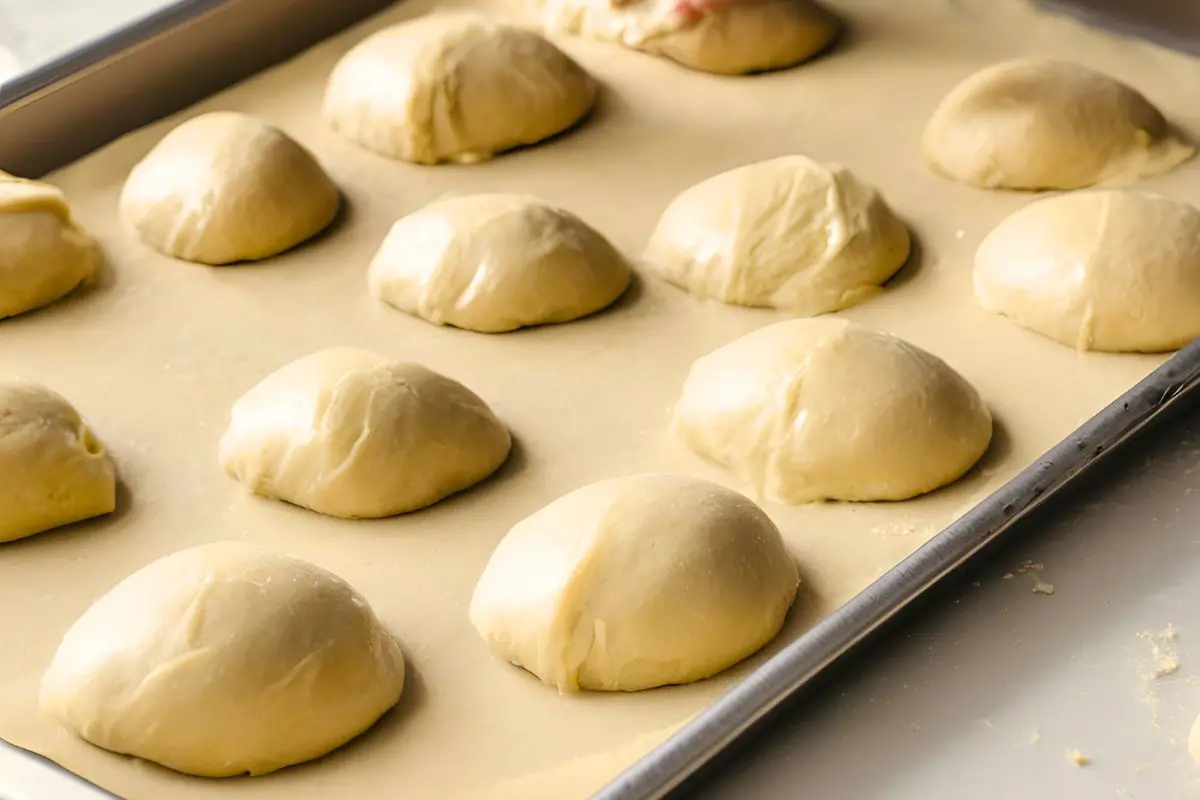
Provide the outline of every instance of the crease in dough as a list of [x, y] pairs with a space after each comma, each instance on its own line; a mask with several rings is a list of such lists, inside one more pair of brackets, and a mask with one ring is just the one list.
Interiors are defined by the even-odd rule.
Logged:
[[574, 215], [531, 196], [515, 194], [482, 194], [439, 200], [395, 222], [368, 268], [368, 280], [372, 294], [394, 307], [438, 325], [446, 324], [481, 332], [504, 332], [527, 326], [565, 322], [599, 311], [613, 302], [628, 288], [631, 270], [623, 256], [604, 237]]
[[100, 250], [94, 240], [74, 221], [63, 193], [55, 187], [42, 182], [24, 179], [0, 171], [0, 320], [46, 306], [93, 281], [101, 262]]
[[365, 731], [400, 699], [405, 677], [403, 654], [363, 597], [343, 580], [315, 565], [242, 542], [216, 542], [171, 554], [139, 569], [93, 603], [67, 632], [42, 679], [40, 709], [90, 743], [111, 751], [142, 758], [188, 774], [209, 777], [260, 775], [324, 755]]
[[535, 144], [576, 125], [591, 111], [597, 91], [595, 80], [573, 60], [537, 33], [495, 21], [477, 13], [435, 13], [378, 31], [355, 46], [333, 68], [325, 94], [322, 114], [331, 127], [360, 146], [392, 158], [428, 165], [444, 162], [473, 163], [521, 146]]
[[922, 139], [922, 154], [929, 167], [945, 177], [979, 187], [1029, 190], [1076, 189], [1103, 183], [1126, 183], [1171, 170], [1194, 155], [1195, 147], [1181, 138], [1155, 106], [1136, 90], [1096, 70], [1071, 62], [1040, 58], [1022, 58], [992, 65], [964, 79], [945, 96], [929, 120]]
[[616, 43], [628, 48], [667, 58], [691, 69], [715, 74], [736, 75], [782, 69], [802, 63], [824, 51], [837, 37], [840, 27], [837, 17], [812, 0], [528, 0], [546, 30]]
[[0, 543], [24, 538], [50, 529], [113, 512], [116, 506], [116, 485], [115, 468], [109, 454], [73, 406], [60, 395], [38, 384], [25, 381], [2, 381], [0, 385]]
[[469, 610], [471, 622], [495, 652], [563, 692], [580, 690], [629, 691], [697, 681], [714, 675], [756, 652], [777, 634], [796, 596], [800, 576], [777, 528], [757, 505], [736, 492], [696, 478], [663, 474], [644, 474], [600, 481], [564, 495], [514, 526], [497, 546], [477, 584]]
[[174, 258], [213, 266], [267, 258], [292, 248], [317, 235], [334, 221], [341, 205], [340, 193], [311, 153], [284, 132], [252, 116], [235, 112], [211, 112], [188, 119], [164, 136], [132, 170], [122, 190], [119, 203], [120, 215], [146, 245]]
[[784, 308], [803, 315], [814, 315], [847, 308], [871, 296], [905, 264], [912, 243], [906, 226], [897, 219], [879, 193], [841, 165], [821, 163], [793, 154], [721, 172], [681, 192], [665, 209], [643, 253], [644, 264], [664, 279], [698, 297], [744, 306]]
[[783, 321], [758, 329], [698, 359], [689, 372], [671, 422], [671, 431], [695, 453], [724, 466], [770, 501], [795, 504], [825, 500], [864, 501], [903, 500], [938, 489], [964, 475], [985, 452], [992, 438], [992, 417], [977, 391], [943, 360], [901, 339], [833, 316]]
[[1200, 335], [1200, 210], [1179, 200], [1144, 191], [1109, 189], [1074, 192], [1037, 200], [1011, 214], [987, 235], [977, 250], [973, 275], [975, 295], [982, 308], [1006, 316], [1021, 326], [1081, 350], [1120, 352], [1163, 352], [1178, 349]]
[[512, 436], [484, 401], [461, 384], [415, 363], [395, 362], [365, 350], [342, 347], [319, 351], [287, 364], [262, 380], [233, 405], [230, 423], [220, 442], [219, 460], [225, 470], [252, 493], [288, 502], [327, 515], [345, 518], [375, 518], [396, 515], [428, 506], [491, 475], [507, 459]]

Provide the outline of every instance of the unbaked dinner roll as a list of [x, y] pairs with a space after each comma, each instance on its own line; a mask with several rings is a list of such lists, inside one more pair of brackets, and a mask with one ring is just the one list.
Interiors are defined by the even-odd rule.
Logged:
[[145, 243], [168, 256], [214, 266], [265, 258], [289, 249], [316, 235], [333, 221], [340, 207], [340, 193], [312, 155], [285, 133], [253, 117], [236, 112], [213, 112], [191, 118], [168, 133], [131, 171], [120, 197], [120, 215]]
[[1108, 181], [1126, 181], [1170, 170], [1193, 155], [1194, 147], [1182, 141], [1171, 129], [1161, 113], [1136, 90], [1104, 74], [1071, 62], [1029, 58], [996, 64], [970, 76], [950, 91], [935, 111], [925, 131], [922, 146], [925, 160], [934, 171], [957, 181], [988, 188], [1036, 189], [1074, 189]]
[[0, 318], [14, 316], [52, 303], [93, 278], [100, 264], [100, 253], [94, 241], [73, 220], [64, 196], [57, 188], [41, 182], [22, 179], [0, 171]]
[[671, 423], [674, 433], [696, 453], [723, 465], [770, 500], [794, 504], [824, 500], [866, 501], [901, 500], [932, 491], [961, 477], [985, 453], [992, 435], [991, 415], [976, 390], [941, 359], [894, 336], [831, 316], [780, 322], [752, 332], [695, 361], [687, 377]]
[[511, 444], [510, 433], [484, 402], [463, 385], [415, 363], [394, 362], [367, 351], [345, 347], [322, 350], [285, 365], [247, 392], [233, 407], [230, 424], [220, 442], [220, 463], [252, 493], [296, 504], [327, 515], [346, 518], [376, 518], [417, 510], [485, 479], [506, 460]]
[[194, 547], [162, 558], [130, 575], [91, 605], [67, 632], [44, 676], [40, 696], [41, 709], [88, 742], [108, 750], [145, 759], [185, 773], [209, 777], [259, 775], [322, 756], [366, 730], [401, 697], [405, 673], [402, 652], [361, 595], [340, 578], [310, 563], [240, 542], [221, 542]]
[[115, 469], [109, 454], [71, 404], [58, 394], [38, 384], [22, 381], [0, 381], [0, 542], [23, 538], [40, 532], [114, 511], [116, 500]]
[[437, 13], [379, 31], [355, 46], [335, 65], [326, 90], [323, 113], [330, 126], [364, 147], [390, 157], [425, 164], [480, 161], [512, 148], [536, 143], [575, 125], [592, 109], [597, 85], [584, 69], [538, 34], [469, 13]]
[[643, 254], [646, 266], [670, 282], [699, 297], [740, 305], [785, 308], [803, 315], [818, 314], [851, 306], [872, 294], [904, 264], [910, 252], [909, 230], [896, 218], [877, 191], [837, 164], [822, 164], [802, 156], [785, 156], [729, 170], [688, 188], [672, 200], [659, 221]]
[[573, 215], [530, 196], [514, 194], [486, 194], [439, 200], [397, 221], [369, 266], [369, 285], [373, 295], [400, 309], [431, 322], [483, 332], [503, 332], [526, 326], [569, 321], [599, 310], [616, 300], [629, 284], [630, 270], [624, 258], [604, 237]]
[[803, 62], [827, 48], [840, 28], [834, 16], [811, 0], [536, 0], [545, 28], [606, 41], [669, 58], [693, 70], [721, 74], [740, 74], [785, 68]]
[[1019, 325], [1081, 350], [1156, 352], [1177, 349], [1200, 335], [1200, 211], [1185, 203], [1146, 191], [1094, 190], [1065, 194], [1032, 202], [1003, 221], [985, 238], [976, 252], [974, 280], [976, 298], [985, 309], [1008, 316]]
[[495, 549], [477, 585], [470, 606], [470, 620], [494, 651], [562, 691], [582, 689], [631, 691], [695, 681], [714, 675], [757, 651], [777, 634], [797, 593], [799, 574], [774, 523], [752, 501], [730, 490], [702, 480], [675, 475], [645, 474], [602, 481], [568, 493], [514, 526]]

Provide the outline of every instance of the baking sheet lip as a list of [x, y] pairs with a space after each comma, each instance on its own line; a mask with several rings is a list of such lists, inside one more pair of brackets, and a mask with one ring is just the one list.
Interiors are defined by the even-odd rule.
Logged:
[[1200, 339], [1186, 346], [1038, 459], [830, 615], [746, 677], [669, 738], [593, 795], [593, 800], [658, 800], [666, 795], [797, 690], [936, 583], [966, 563], [978, 551], [1013, 527], [1016, 522], [1051, 498], [1122, 443], [1134, 437], [1167, 408], [1200, 387]]
[[148, 43], [224, 6], [237, 3], [243, 0], [174, 0], [162, 7], [132, 20], [108, 32], [88, 40], [76, 47], [0, 85], [0, 113], [33, 101], [115, 60], [125, 58]]

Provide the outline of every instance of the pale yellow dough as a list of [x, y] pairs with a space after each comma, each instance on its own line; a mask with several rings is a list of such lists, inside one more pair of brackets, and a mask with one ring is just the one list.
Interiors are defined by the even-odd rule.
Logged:
[[1193, 156], [1195, 148], [1178, 137], [1156, 107], [1134, 89], [1102, 73], [1074, 63], [1028, 57], [993, 65], [968, 77], [950, 91], [934, 113], [925, 130], [922, 146], [924, 158], [932, 169], [948, 178], [982, 187], [1032, 190], [1045, 189], [1075, 189], [1105, 182], [1126, 182], [1167, 171]]
[[376, 518], [417, 510], [485, 479], [505, 461], [511, 445], [510, 433], [483, 401], [463, 385], [415, 363], [394, 362], [370, 352], [352, 348], [331, 348], [300, 358], [274, 372], [249, 391], [233, 406], [230, 424], [220, 442], [220, 463], [251, 492], [295, 504], [327, 515], [348, 518]]
[[315, 565], [242, 542], [217, 542], [177, 552], [139, 569], [93, 603], [67, 632], [42, 680], [40, 707], [80, 737], [99, 747], [152, 761], [185, 773], [210, 777], [263, 774], [324, 755], [364, 731], [399, 700], [405, 681], [402, 652], [361, 595], [338, 577]]
[[[563, 32], [616, 43], [648, 53], [664, 56], [692, 69], [704, 72], [732, 75], [781, 69], [806, 61], [829, 46], [840, 29], [836, 18], [812, 0], [719, 0], [710, 7], [681, 12], [678, 0], [534, 0], [544, 26], [550, 31]], [[704, 0], [688, 0], [702, 6]]]
[[910, 251], [909, 231], [893, 214], [879, 193], [840, 165], [819, 163], [804, 156], [785, 156], [719, 173], [685, 190], [670, 203], [660, 219], [643, 254], [646, 266], [667, 280], [699, 297], [740, 305], [783, 308], [808, 316], [848, 307], [870, 296], [905, 263]]
[[694, 362], [670, 423], [675, 434], [698, 454], [723, 465], [770, 500], [791, 504], [823, 500], [867, 501], [902, 500], [937, 489], [961, 477], [985, 453], [992, 435], [992, 417], [976, 390], [941, 359], [896, 337], [833, 316], [780, 322], [752, 332]]
[[436, 13], [379, 31], [358, 44], [337, 63], [329, 79], [322, 112], [330, 126], [364, 147], [390, 157], [425, 164], [480, 161], [516, 147], [533, 144], [574, 126], [592, 109], [597, 84], [583, 68], [538, 34], [469, 13]]
[[325, 229], [337, 217], [341, 194], [311, 153], [280, 130], [249, 115], [232, 112], [212, 112], [188, 119], [165, 136], [131, 171], [120, 197], [120, 215], [146, 244], [169, 256], [212, 266], [266, 258], [296, 246]]
[[581, 689], [628, 691], [697, 681], [715, 674], [755, 652], [775, 636], [795, 598], [799, 581], [798, 571], [775, 525], [757, 505], [734, 491], [695, 478], [661, 474], [643, 474], [597, 482], [567, 494], [515, 525], [498, 545], [475, 588], [469, 618], [485, 640], [500, 655], [562, 691]]
[[1021, 326], [1082, 350], [1125, 352], [1159, 352], [1177, 349], [1200, 335], [1200, 210], [1186, 203], [1157, 194], [1126, 190], [1094, 190], [1065, 194], [1031, 203], [1002, 221], [982, 242], [975, 256], [974, 286], [976, 298], [985, 309], [1007, 316]]
[[24, 179], [0, 171], [0, 318], [13, 316], [51, 304], [93, 278], [100, 264], [100, 252], [92, 238], [74, 222], [63, 194], [52, 185]]
[[1200, 717], [1197, 717], [1190, 729], [1187, 744], [1189, 754], [1195, 764], [1200, 765]]
[[446, 324], [481, 332], [504, 332], [527, 326], [569, 321], [605, 308], [623, 293], [631, 278], [627, 261], [605, 238], [572, 214], [529, 196], [512, 194], [470, 195], [437, 201], [395, 222], [371, 263], [368, 272], [371, 294], [396, 307], [436, 324]]
[[71, 404], [53, 391], [31, 382], [0, 381], [0, 542], [15, 540], [57, 527], [115, 511], [116, 501], [115, 469], [109, 454]]

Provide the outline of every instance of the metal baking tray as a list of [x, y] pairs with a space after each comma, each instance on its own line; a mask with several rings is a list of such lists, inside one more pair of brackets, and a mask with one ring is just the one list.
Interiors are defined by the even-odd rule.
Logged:
[[[35, 177], [68, 163], [127, 132], [170, 113], [280, 61], [390, 4], [393, 0], [182, 0], [0, 86], [0, 169]], [[1164, 410], [1193, 393], [1200, 382], [1200, 341], [1183, 349], [990, 496], [764, 664], [652, 752], [609, 783], [595, 796], [603, 800], [663, 798], [783, 701], [990, 542], [1013, 529], [1034, 508], [1046, 502], [1122, 443], [1142, 433]], [[1101, 11], [1084, 9], [1084, 19], [1111, 20]], [[1120, 26], [1141, 34], [1138, 26], [1119, 19]], [[171, 47], [154, 47], [170, 33]]]

